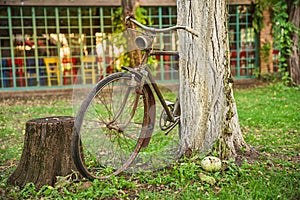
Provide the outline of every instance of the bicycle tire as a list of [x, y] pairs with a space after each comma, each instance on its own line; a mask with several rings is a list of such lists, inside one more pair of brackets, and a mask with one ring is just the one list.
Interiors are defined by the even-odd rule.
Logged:
[[[140, 82], [141, 77], [127, 73], [120, 72], [111, 75], [99, 82], [90, 92], [81, 105], [75, 119], [73, 149], [73, 160], [79, 172], [86, 178], [91, 180], [96, 179], [104, 179], [108, 178], [112, 175], [117, 175], [128, 168], [139, 152], [142, 147], [148, 144], [153, 130], [155, 118], [155, 102], [154, 97], [149, 85], [145, 84], [142, 89], [136, 111], [134, 113], [132, 118], [126, 114], [127, 111], [132, 112], [131, 107], [137, 94], [136, 91]], [[126, 104], [122, 103], [122, 97], [126, 98]]]

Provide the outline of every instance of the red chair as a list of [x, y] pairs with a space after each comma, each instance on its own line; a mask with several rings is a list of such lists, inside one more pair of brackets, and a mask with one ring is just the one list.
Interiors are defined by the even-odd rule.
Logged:
[[234, 50], [233, 52], [232, 50], [230, 59], [231, 67], [232, 67], [236, 68], [236, 64], [237, 54]]
[[[23, 59], [17, 58], [18, 59], [14, 59], [15, 71], [15, 75], [19, 77], [18, 80], [19, 78], [19, 83], [20, 87], [23, 87], [23, 83], [25, 79], [25, 74], [23, 70]], [[12, 60], [10, 59], [7, 60], [8, 64], [8, 65], [10, 69], [10, 78], [12, 84], [13, 71], [12, 68], [13, 64], [12, 66]]]
[[68, 58], [64, 58], [62, 59], [63, 75], [63, 84], [66, 85], [67, 83], [67, 79], [66, 72], [71, 72], [71, 78], [73, 79], [73, 83], [76, 83], [77, 68], [75, 67], [76, 63], [76, 58], [71, 58], [73, 59]]

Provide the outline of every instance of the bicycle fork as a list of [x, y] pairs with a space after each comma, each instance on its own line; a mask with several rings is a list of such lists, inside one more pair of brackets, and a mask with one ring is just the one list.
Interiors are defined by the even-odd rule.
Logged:
[[[133, 117], [137, 108], [139, 99], [142, 92], [143, 87], [141, 86], [142, 85], [138, 86], [138, 82], [135, 79], [135, 74], [131, 74], [131, 79], [129, 82], [128, 86], [129, 86], [122, 100], [120, 107], [114, 116], [112, 121], [106, 125], [110, 129], [114, 129], [120, 132], [122, 132], [128, 124], [129, 124]], [[118, 127], [113, 126], [112, 124], [114, 124], [123, 112], [131, 92], [134, 89], [136, 89], [136, 95], [134, 100], [132, 109], [129, 117], [127, 121], [123, 124], [119, 124]]]

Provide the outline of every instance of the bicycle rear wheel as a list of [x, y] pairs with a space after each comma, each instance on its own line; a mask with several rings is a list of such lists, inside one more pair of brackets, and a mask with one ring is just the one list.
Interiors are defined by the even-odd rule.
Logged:
[[76, 167], [83, 176], [89, 179], [100, 178], [98, 179], [109, 178], [112, 174], [116, 175], [128, 168], [144, 145], [148, 142], [154, 127], [155, 111], [155, 101], [150, 87], [146, 84], [143, 87], [141, 94], [137, 95], [137, 89], [139, 85], [140, 78], [128, 73], [116, 73], [107, 77], [98, 83], [94, 89], [90, 92], [82, 104], [75, 119], [73, 151], [73, 157]]

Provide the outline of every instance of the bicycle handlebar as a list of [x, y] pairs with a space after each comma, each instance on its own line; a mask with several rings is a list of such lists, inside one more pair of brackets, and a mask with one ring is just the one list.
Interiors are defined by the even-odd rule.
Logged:
[[137, 21], [130, 16], [127, 16], [125, 19], [127, 25], [127, 21], [130, 21], [144, 30], [151, 32], [158, 33], [169, 32], [173, 30], [176, 30], [181, 29], [186, 31], [197, 37], [199, 37], [200, 34], [195, 30], [191, 28], [184, 26], [178, 25], [171, 27], [159, 29], [146, 26]]

